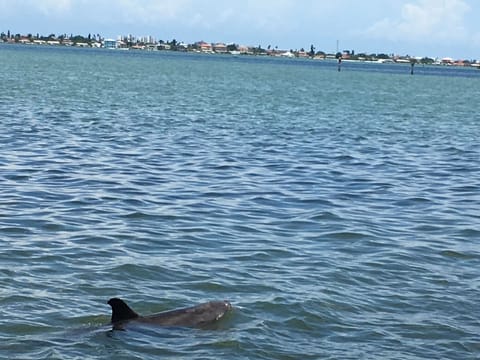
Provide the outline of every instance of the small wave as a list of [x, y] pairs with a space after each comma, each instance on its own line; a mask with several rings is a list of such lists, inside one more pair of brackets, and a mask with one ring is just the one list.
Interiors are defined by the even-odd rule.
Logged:
[[372, 236], [368, 234], [360, 232], [341, 231], [339, 232], [334, 232], [323, 234], [322, 237], [340, 240], [357, 240], [371, 238]]
[[419, 206], [434, 205], [434, 201], [430, 199], [423, 197], [412, 197], [404, 199], [395, 202], [395, 205], [401, 207]]
[[319, 214], [313, 215], [314, 216], [310, 217], [310, 220], [315, 221], [335, 221], [342, 220], [342, 217], [332, 212], [326, 211]]
[[26, 235], [33, 234], [34, 233], [30, 227], [26, 227], [8, 226], [2, 226], [4, 227], [0, 227], [0, 234], [11, 235], [15, 235], [17, 234], [22, 235]]
[[441, 255], [448, 258], [463, 260], [467, 260], [476, 259], [480, 258], [480, 256], [477, 252], [477, 254], [465, 253], [457, 251], [451, 250], [445, 250], [440, 252]]

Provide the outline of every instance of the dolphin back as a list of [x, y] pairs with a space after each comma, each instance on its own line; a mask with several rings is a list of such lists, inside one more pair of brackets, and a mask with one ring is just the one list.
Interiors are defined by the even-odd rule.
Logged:
[[112, 315], [111, 322], [115, 329], [124, 329], [126, 324], [132, 322], [154, 324], [164, 326], [197, 327], [201, 327], [215, 322], [224, 316], [228, 311], [232, 310], [232, 306], [230, 302], [226, 301], [212, 301], [200, 304], [195, 306], [168, 311], [163, 312], [146, 316], [142, 316], [138, 314], [127, 305], [123, 300], [116, 298], [112, 298], [107, 302], [112, 308]]
[[207, 325], [216, 321], [223, 317], [226, 313], [232, 309], [230, 302], [226, 301], [209, 301], [211, 302], [204, 303], [191, 307], [173, 310], [138, 318], [137, 321], [140, 322], [156, 324], [166, 326], [178, 326], [195, 327]]

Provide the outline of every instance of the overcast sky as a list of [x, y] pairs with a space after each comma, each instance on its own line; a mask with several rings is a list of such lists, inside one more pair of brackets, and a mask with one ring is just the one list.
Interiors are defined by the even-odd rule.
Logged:
[[266, 47], [270, 45], [282, 49], [309, 49], [312, 43], [318, 51], [335, 52], [338, 39], [340, 50], [348, 49], [358, 52], [398, 54], [402, 55], [480, 59], [480, 0], [0, 0], [0, 31], [25, 34], [76, 34], [85, 35], [98, 33], [105, 37], [115, 38], [119, 35], [130, 34], [137, 36], [151, 35], [158, 39], [183, 41], [191, 43], [201, 40], [212, 42], [223, 42]]

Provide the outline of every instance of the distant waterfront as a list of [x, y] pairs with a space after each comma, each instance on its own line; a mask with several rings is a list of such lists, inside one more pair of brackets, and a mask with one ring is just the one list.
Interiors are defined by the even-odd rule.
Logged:
[[447, 57], [443, 58], [421, 57], [406, 55], [379, 53], [365, 53], [352, 50], [344, 50], [333, 53], [320, 50], [317, 51], [312, 43], [308, 50], [304, 48], [294, 49], [280, 49], [276, 46], [269, 45], [264, 48], [260, 45], [256, 46], [241, 45], [234, 43], [227, 44], [222, 42], [212, 43], [201, 40], [191, 44], [174, 40], [168, 41], [158, 40], [151, 36], [137, 38], [131, 35], [125, 36], [120, 36], [116, 39], [105, 38], [99, 34], [90, 34], [86, 36], [65, 34], [61, 35], [50, 34], [49, 36], [28, 34], [24, 35], [12, 33], [8, 31], [0, 33], [0, 42], [31, 45], [66, 46], [100, 48], [123, 50], [166, 51], [193, 52], [215, 54], [269, 56], [291, 58], [309, 58], [317, 60], [336, 59], [384, 63], [404, 63], [470, 67], [480, 68], [480, 62], [475, 59], [466, 60]]

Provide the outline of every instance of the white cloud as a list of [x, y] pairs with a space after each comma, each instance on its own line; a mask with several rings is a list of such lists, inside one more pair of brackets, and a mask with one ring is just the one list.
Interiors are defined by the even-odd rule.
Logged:
[[5, 0], [0, 0], [0, 15], [14, 15], [18, 16], [19, 14], [34, 13], [46, 16], [60, 16], [71, 11], [72, 8], [78, 3], [83, 2], [83, 0], [43, 0], [39, 1], [31, 0], [19, 0], [15, 1]]
[[385, 18], [377, 22], [367, 30], [367, 35], [372, 37], [385, 38], [391, 40], [403, 40], [424, 42], [426, 38], [432, 41], [466, 40], [468, 34], [464, 22], [464, 18], [470, 8], [464, 0], [420, 0], [414, 3], [408, 3], [403, 5], [400, 19]]
[[37, 7], [43, 14], [48, 15], [59, 15], [70, 11], [72, 7], [72, 0], [42, 0], [40, 1], [33, 2], [32, 6]]
[[[169, 25], [184, 29], [194, 29], [202, 34], [203, 30], [221, 33], [230, 32], [240, 33], [245, 32], [260, 31], [266, 34], [277, 34], [288, 27], [299, 19], [293, 19], [292, 15], [299, 4], [294, 0], [246, 0], [240, 1], [208, 0], [118, 0], [113, 8], [117, 16], [117, 23], [153, 25], [160, 28]], [[307, 0], [308, 4], [313, 0]]]

